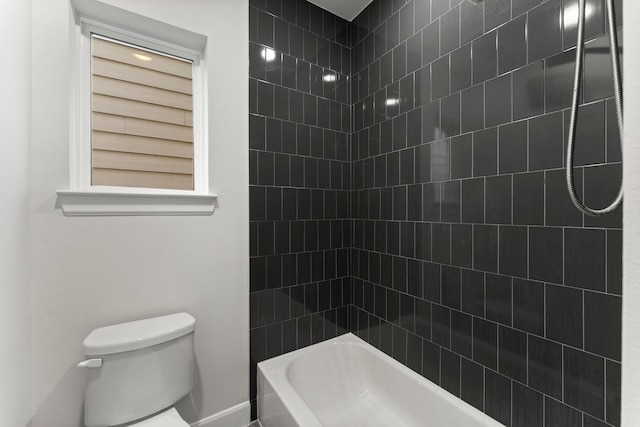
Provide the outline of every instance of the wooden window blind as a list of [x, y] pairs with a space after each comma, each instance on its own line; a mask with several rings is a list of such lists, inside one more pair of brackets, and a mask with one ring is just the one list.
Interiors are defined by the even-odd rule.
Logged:
[[91, 122], [92, 154], [91, 179], [92, 185], [99, 185], [188, 190], [194, 190], [194, 149], [192, 81], [193, 62], [142, 49], [93, 35], [91, 39], [92, 49], [92, 113]]

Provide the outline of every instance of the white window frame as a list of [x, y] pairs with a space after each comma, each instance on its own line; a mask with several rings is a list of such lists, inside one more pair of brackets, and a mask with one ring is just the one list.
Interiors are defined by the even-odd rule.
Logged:
[[[217, 196], [209, 194], [207, 85], [205, 48], [207, 37], [92, 0], [72, 0], [76, 19], [73, 24], [72, 63], [72, 79], [70, 138], [70, 189], [58, 191], [58, 205], [66, 216], [122, 215], [205, 215], [213, 213]], [[151, 50], [193, 61], [193, 78], [194, 190], [185, 190], [91, 185], [91, 34], [98, 35]]]

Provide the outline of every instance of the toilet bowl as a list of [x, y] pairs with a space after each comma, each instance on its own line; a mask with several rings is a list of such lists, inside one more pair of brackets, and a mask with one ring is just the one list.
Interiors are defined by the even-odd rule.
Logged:
[[125, 424], [129, 427], [189, 427], [173, 406], [193, 389], [193, 370], [194, 362], [193, 339], [196, 319], [186, 313], [175, 314], [99, 328], [90, 333], [83, 343], [86, 359], [77, 365], [87, 369], [84, 398], [85, 427], [105, 427]]

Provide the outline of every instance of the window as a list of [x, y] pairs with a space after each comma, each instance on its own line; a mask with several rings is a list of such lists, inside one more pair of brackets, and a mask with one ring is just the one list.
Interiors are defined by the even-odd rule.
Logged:
[[75, 14], [74, 31], [76, 41], [73, 68], [75, 85], [73, 89], [70, 160], [70, 190], [58, 191], [58, 202], [65, 215], [193, 214], [212, 213], [216, 197], [208, 194], [207, 141], [205, 58], [206, 37], [93, 0], [72, 0]]
[[93, 34], [91, 38], [91, 112], [91, 185], [194, 190], [193, 145], [194, 141], [193, 120], [192, 61], [141, 48]]

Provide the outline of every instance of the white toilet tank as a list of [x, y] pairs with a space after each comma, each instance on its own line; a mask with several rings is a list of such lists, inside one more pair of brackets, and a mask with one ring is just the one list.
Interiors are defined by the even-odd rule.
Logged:
[[193, 387], [193, 367], [194, 363], [193, 338], [195, 319], [186, 312], [120, 324], [97, 329], [90, 333], [83, 343], [88, 366], [101, 366], [88, 368], [84, 401], [86, 427], [97, 427], [112, 426], [129, 422], [148, 416], [172, 405], [190, 392]]

